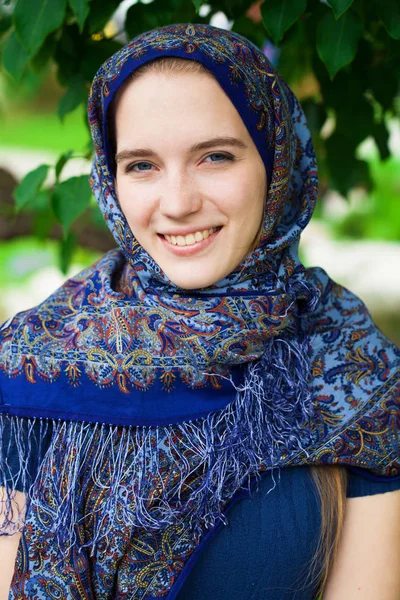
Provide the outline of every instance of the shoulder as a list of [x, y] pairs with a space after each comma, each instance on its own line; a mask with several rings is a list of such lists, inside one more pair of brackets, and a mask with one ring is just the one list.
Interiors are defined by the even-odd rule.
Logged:
[[366, 598], [379, 598], [383, 600], [393, 600], [400, 597], [400, 571], [398, 567], [398, 558], [400, 551], [400, 489], [392, 492], [348, 499], [346, 505], [344, 523], [337, 556], [324, 591], [324, 600], [334, 600], [338, 598], [352, 598], [359, 595]]
[[308, 331], [310, 338], [311, 391], [314, 403], [314, 436], [315, 462], [322, 464], [332, 464], [337, 463], [366, 469], [378, 476], [400, 476], [400, 351], [375, 325], [364, 303], [352, 292], [334, 282], [320, 269], [311, 269], [308, 276], [320, 289], [320, 301], [308, 320]]
[[320, 298], [315, 310], [309, 313], [308, 320], [308, 331], [312, 338], [312, 351], [315, 356], [323, 348], [331, 357], [351, 353], [361, 347], [367, 347], [372, 351], [379, 353], [386, 352], [387, 356], [387, 362], [394, 366], [400, 367], [400, 349], [384, 335], [375, 324], [365, 303], [355, 294], [350, 290], [330, 279], [328, 275], [321, 268], [308, 269], [308, 278], [319, 288]]
[[378, 329], [363, 301], [349, 290], [334, 282], [322, 271], [322, 276], [319, 269], [315, 269], [314, 277], [320, 277], [320, 302], [315, 311], [311, 313], [308, 325], [311, 344], [311, 365], [314, 391], [321, 389], [325, 396], [332, 396], [344, 413], [349, 414], [359, 409], [367, 398], [376, 398], [380, 395], [390, 393], [397, 384], [400, 368], [400, 350]]
[[354, 467], [348, 467], [347, 497], [352, 498], [378, 495], [400, 490], [400, 476], [387, 477], [377, 475], [365, 469]]

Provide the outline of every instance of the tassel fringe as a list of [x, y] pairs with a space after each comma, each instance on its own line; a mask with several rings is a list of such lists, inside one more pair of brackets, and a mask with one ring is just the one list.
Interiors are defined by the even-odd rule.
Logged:
[[22, 530], [25, 518], [24, 508], [15, 504], [16, 488], [26, 493], [26, 519], [29, 520], [29, 510], [34, 510], [47, 532], [56, 535], [60, 552], [66, 556], [72, 547], [91, 547], [92, 556], [98, 546], [124, 527], [151, 530], [163, 529], [188, 514], [194, 535], [201, 535], [205, 528], [211, 528], [220, 520], [226, 522], [223, 510], [229, 500], [238, 489], [250, 488], [250, 479], [259, 477], [262, 470], [279, 467], [283, 452], [304, 450], [309, 441], [309, 425], [313, 411], [307, 378], [309, 372], [307, 340], [274, 339], [269, 341], [262, 359], [247, 365], [243, 384], [236, 387], [236, 399], [225, 408], [200, 419], [163, 427], [136, 426], [122, 427], [99, 424], [0, 415], [0, 486], [4, 487], [0, 508], [0, 535], [8, 535]]

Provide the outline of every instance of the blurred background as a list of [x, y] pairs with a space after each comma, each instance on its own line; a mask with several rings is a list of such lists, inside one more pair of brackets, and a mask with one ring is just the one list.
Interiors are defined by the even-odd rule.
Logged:
[[400, 12], [395, 3], [372, 3], [365, 0], [298, 0], [291, 2], [272, 0], [259, 1], [233, 0], [153, 0], [149, 2], [126, 0], [51, 0], [51, 10], [41, 16], [40, 5], [48, 0], [3, 1], [0, 6], [0, 218], [0, 321], [43, 300], [66, 279], [93, 262], [115, 244], [104, 225], [87, 182], [92, 153], [86, 117], [86, 100], [91, 78], [104, 60], [134, 35], [160, 25], [179, 22], [208, 23], [242, 33], [260, 47], [280, 71], [300, 99], [307, 116], [317, 154], [320, 177], [320, 194], [317, 210], [304, 235], [300, 252], [306, 266], [323, 266], [335, 281], [349, 287], [364, 300], [381, 330], [400, 345]]

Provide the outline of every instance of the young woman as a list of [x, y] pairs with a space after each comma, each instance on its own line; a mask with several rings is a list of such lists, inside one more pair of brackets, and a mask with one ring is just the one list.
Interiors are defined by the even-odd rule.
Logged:
[[96, 152], [91, 179], [92, 189], [119, 247], [67, 282], [39, 306], [15, 316], [1, 328], [1, 483], [3, 487], [3, 518], [0, 559], [7, 562], [3, 590], [8, 598], [195, 599], [311, 600], [323, 588], [325, 600], [369, 599], [394, 600], [400, 598], [400, 551], [399, 352], [376, 328], [359, 298], [331, 281], [321, 269], [304, 269], [296, 252], [300, 235], [311, 217], [317, 197], [317, 171], [310, 137], [299, 102], [262, 53], [242, 36], [210, 26], [179, 24], [141, 34], [104, 64], [94, 79], [89, 100], [89, 118]]

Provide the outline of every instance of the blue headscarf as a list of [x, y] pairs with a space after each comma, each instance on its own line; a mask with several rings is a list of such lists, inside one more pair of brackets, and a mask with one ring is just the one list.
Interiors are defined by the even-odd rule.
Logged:
[[[223, 518], [225, 508], [236, 492], [264, 471], [287, 466], [337, 463], [367, 469], [373, 476], [400, 476], [399, 432], [400, 431], [399, 352], [375, 327], [364, 304], [349, 291], [335, 284], [321, 269], [305, 269], [298, 256], [299, 236], [311, 218], [317, 196], [317, 169], [311, 138], [299, 102], [260, 50], [242, 36], [207, 25], [178, 24], [143, 33], [106, 61], [94, 79], [89, 100], [89, 118], [95, 151], [91, 182], [95, 197], [119, 247], [64, 284], [40, 305], [13, 317], [0, 330], [0, 429], [3, 433], [3, 451], [0, 460], [0, 484], [12, 489], [19, 486], [28, 494], [32, 515], [46, 515], [46, 528], [56, 535], [62, 549], [89, 546], [93, 554], [107, 541], [117, 539], [122, 525], [137, 535], [162, 535], [187, 520], [190, 534], [185, 536], [186, 561], [208, 528]], [[141, 65], [165, 55], [199, 61], [209, 69], [237, 109], [259, 151], [269, 179], [260, 243], [231, 274], [207, 288], [186, 292], [172, 283], [133, 235], [118, 202], [108, 139], [107, 112], [119, 86]], [[17, 476], [10, 471], [8, 459], [14, 452], [20, 460]]]

